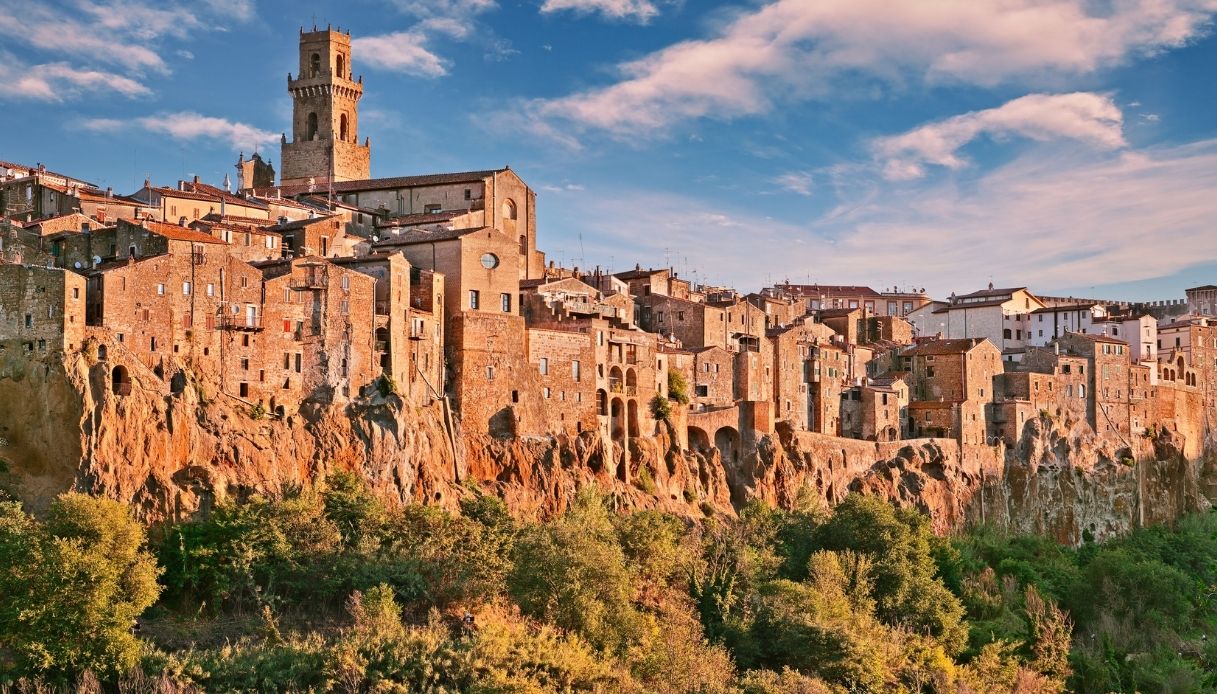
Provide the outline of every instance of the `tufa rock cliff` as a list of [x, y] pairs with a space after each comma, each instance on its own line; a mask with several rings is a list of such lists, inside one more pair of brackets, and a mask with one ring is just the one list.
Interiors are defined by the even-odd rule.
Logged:
[[561, 512], [580, 487], [595, 484], [622, 509], [656, 508], [694, 519], [717, 513], [728, 514], [753, 499], [786, 506], [809, 493], [831, 505], [851, 492], [874, 494], [927, 512], [939, 532], [981, 521], [1051, 536], [1074, 545], [1088, 535], [1100, 540], [1139, 525], [1168, 522], [1185, 512], [1207, 508], [1217, 480], [1210, 457], [1185, 458], [1185, 436], [1174, 432], [1128, 441], [1101, 440], [1083, 423], [1029, 420], [1016, 447], [959, 446], [955, 440], [924, 439], [877, 443], [792, 431], [780, 424], [775, 435], [745, 434], [737, 451], [682, 451], [669, 424], [652, 437], [632, 440], [628, 454], [593, 432], [574, 437], [497, 438], [461, 435], [458, 420], [439, 402], [420, 407], [374, 390], [347, 404], [308, 404], [281, 419], [267, 414], [203, 381], [185, 378], [169, 384], [149, 370], [132, 370], [130, 395], [114, 394], [106, 361], [96, 360], [96, 344], [79, 353], [33, 361], [25, 355], [0, 355], [0, 485], [38, 511], [62, 490], [79, 489], [128, 501], [149, 522], [183, 519], [226, 500], [262, 493], [278, 493], [317, 481], [335, 470], [354, 470], [384, 496], [400, 503], [429, 503], [453, 507], [472, 484], [502, 497], [519, 517], [538, 518]]

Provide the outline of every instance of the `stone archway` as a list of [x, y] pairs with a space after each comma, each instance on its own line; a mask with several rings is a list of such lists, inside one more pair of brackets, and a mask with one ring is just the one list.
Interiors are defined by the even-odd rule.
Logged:
[[703, 429], [693, 426], [687, 427], [688, 449], [694, 451], [705, 451], [709, 450], [711, 446], [709, 436]]
[[738, 453], [739, 439], [739, 434], [733, 427], [725, 426], [717, 430], [715, 434], [715, 445], [720, 453], [720, 457], [723, 462], [734, 462]]
[[633, 398], [627, 399], [628, 426], [628, 430], [630, 438], [636, 438], [640, 436], [640, 431], [639, 408], [638, 401]]
[[113, 369], [111, 375], [112, 389], [115, 394], [124, 396], [130, 394], [132, 389], [132, 384], [127, 367], [120, 365], [116, 365]]

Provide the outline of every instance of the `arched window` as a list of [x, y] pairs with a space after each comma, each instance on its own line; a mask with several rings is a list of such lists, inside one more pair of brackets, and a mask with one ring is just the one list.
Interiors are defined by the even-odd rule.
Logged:
[[317, 134], [318, 122], [317, 114], [314, 112], [310, 112], [307, 117], [306, 137], [304, 138], [308, 141], [311, 141], [315, 139]]
[[317, 77], [320, 73], [321, 59], [319, 53], [312, 53], [310, 60], [310, 77]]
[[504, 219], [513, 220], [517, 219], [517, 211], [515, 203], [509, 199], [502, 204], [502, 216]]
[[348, 141], [348, 118], [345, 113], [340, 115], [340, 127], [339, 129], [341, 141]]
[[121, 365], [113, 367], [112, 374], [112, 389], [115, 394], [120, 395], [130, 395], [132, 388], [131, 381], [127, 369]]
[[337, 57], [337, 76], [342, 78], [346, 77], [345, 61], [345, 57], [340, 53]]
[[519, 235], [519, 253], [524, 256], [527, 252], [527, 240], [526, 235]]

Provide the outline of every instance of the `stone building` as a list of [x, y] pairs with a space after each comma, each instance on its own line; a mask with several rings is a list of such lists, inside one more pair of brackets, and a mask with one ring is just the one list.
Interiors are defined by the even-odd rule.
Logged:
[[1067, 333], [1103, 333], [1102, 322], [1108, 315], [1105, 307], [1096, 303], [1076, 303], [1045, 306], [1031, 312], [1027, 343], [1031, 346], [1044, 346]]
[[1210, 284], [1191, 288], [1185, 290], [1187, 305], [1187, 310], [1189, 314], [1200, 316], [1217, 316], [1217, 285]]
[[911, 348], [904, 353], [908, 365], [911, 402], [909, 406], [910, 420], [908, 429], [920, 435], [957, 438], [964, 444], [985, 444], [988, 436], [988, 405], [993, 399], [994, 378], [1004, 371], [1000, 351], [988, 340], [972, 338], [935, 340]]
[[934, 313], [945, 317], [945, 328], [942, 332], [947, 339], [986, 339], [1001, 351], [1025, 348], [1032, 338], [1032, 312], [1045, 306], [1024, 287], [1006, 288], [993, 288], [991, 284], [988, 289], [951, 297], [950, 304]]
[[1128, 436], [1132, 427], [1130, 388], [1132, 384], [1130, 352], [1127, 342], [1102, 335], [1069, 333], [1056, 340], [1062, 354], [1085, 357], [1089, 365], [1088, 386], [1092, 396], [1087, 399], [1087, 417], [1093, 429], [1100, 434], [1107, 432]]
[[846, 354], [843, 347], [819, 340], [810, 346], [808, 358], [808, 368], [810, 372], [809, 387], [809, 411], [807, 419], [807, 429], [813, 432], [832, 435], [840, 435], [840, 416], [841, 394], [844, 389], [846, 377]]
[[284, 185], [327, 185], [332, 182], [370, 179], [370, 140], [358, 143], [358, 104], [363, 92], [362, 76], [355, 80], [351, 68], [351, 34], [327, 29], [301, 32], [299, 42], [299, 67], [295, 78], [288, 76], [288, 89], [293, 101], [292, 137], [289, 142], [285, 134], [281, 146], [282, 180]]
[[842, 392], [841, 413], [841, 423], [842, 435], [853, 438], [883, 442], [899, 440], [905, 436], [906, 423], [908, 419], [909, 393], [908, 387], [902, 378], [886, 378], [867, 384], [852, 387]]
[[82, 345], [85, 332], [84, 309], [86, 298], [86, 284], [84, 278], [76, 274], [59, 269], [13, 264], [0, 264], [0, 356], [26, 354], [37, 357], [52, 353], [64, 353], [77, 349]]
[[691, 349], [693, 356], [691, 374], [687, 374], [691, 390], [690, 395], [692, 409], [697, 410], [732, 406], [736, 402], [735, 377], [735, 355], [721, 347], [713, 346]]

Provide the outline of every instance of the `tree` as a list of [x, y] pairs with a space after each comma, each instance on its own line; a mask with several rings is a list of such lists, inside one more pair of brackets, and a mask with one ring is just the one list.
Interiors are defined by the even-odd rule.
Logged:
[[816, 545], [821, 549], [837, 551], [852, 550], [868, 557], [873, 563], [874, 586], [872, 594], [877, 606], [876, 615], [887, 624], [906, 627], [916, 632], [931, 635], [942, 643], [949, 653], [958, 654], [966, 644], [967, 627], [963, 620], [964, 609], [959, 599], [951, 593], [937, 576], [937, 567], [932, 555], [934, 539], [925, 516], [913, 510], [898, 510], [882, 499], [852, 494], [835, 508], [832, 517], [815, 530]]
[[43, 523], [25, 514], [16, 503], [0, 504], [0, 625], [0, 641], [16, 656], [17, 671], [61, 679], [87, 669], [107, 676], [126, 671], [136, 663], [141, 647], [130, 629], [144, 610], [155, 602], [161, 590], [156, 581], [160, 571], [146, 547], [145, 530], [119, 502], [71, 492], [55, 499]]

